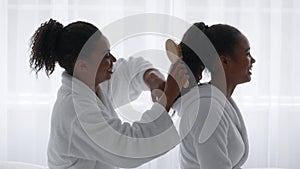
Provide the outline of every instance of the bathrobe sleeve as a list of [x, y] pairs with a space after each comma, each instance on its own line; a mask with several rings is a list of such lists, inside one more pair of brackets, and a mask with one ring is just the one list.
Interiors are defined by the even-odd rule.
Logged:
[[202, 167], [200, 168], [211, 169], [217, 169], [215, 168], [222, 169], [232, 169], [232, 165], [230, 160], [228, 156], [227, 146], [227, 142], [226, 125], [222, 120], [215, 131], [208, 140], [202, 143], [199, 142], [195, 143], [195, 149], [197, 154], [197, 158], [200, 166]]
[[152, 64], [141, 57], [131, 57], [127, 60], [123, 59], [118, 59], [114, 66], [114, 72], [112, 75], [111, 79], [101, 84], [101, 88], [104, 93], [109, 97], [109, 99], [114, 107], [117, 108], [130, 102], [134, 100], [144, 91], [149, 90], [149, 88], [144, 81], [143, 77], [146, 70], [153, 68]]
[[[136, 167], [161, 155], [165, 153], [179, 143], [179, 137], [171, 119], [164, 109], [160, 104], [156, 103], [152, 106], [152, 108], [144, 113], [141, 121], [135, 122], [131, 125], [128, 123], [123, 123], [117, 118], [107, 117], [94, 106], [94, 112], [91, 108], [93, 105], [86, 101], [82, 107], [90, 110], [80, 110], [83, 114], [78, 113], [78, 118], [74, 119], [71, 132], [68, 153], [70, 156], [82, 159], [87, 159], [97, 161], [118, 167], [127, 168]], [[149, 122], [150, 118], [152, 121]]]
[[[230, 158], [228, 156], [227, 140], [228, 134], [228, 127], [229, 127], [227, 119], [224, 115], [225, 111], [222, 107], [216, 100], [212, 99], [212, 100], [203, 98], [200, 105], [201, 107], [201, 111], [209, 113], [204, 117], [203, 115], [201, 120], [205, 120], [205, 122], [201, 122], [202, 126], [197, 126], [201, 128], [199, 128], [194, 140], [194, 147], [196, 151], [196, 154], [200, 167], [204, 169], [232, 169], [232, 166]], [[198, 112], [202, 115], [206, 113]], [[212, 106], [206, 106], [208, 105], [214, 105]]]

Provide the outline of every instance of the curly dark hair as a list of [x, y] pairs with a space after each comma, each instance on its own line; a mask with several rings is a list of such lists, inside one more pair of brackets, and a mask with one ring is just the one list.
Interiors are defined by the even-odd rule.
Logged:
[[68, 74], [73, 75], [74, 65], [81, 50], [84, 45], [95, 32], [99, 32], [101, 33], [97, 27], [89, 23], [80, 21], [74, 22], [64, 27], [62, 24], [55, 20], [51, 19], [43, 24], [36, 30], [34, 34], [31, 38], [31, 42], [30, 46], [31, 48], [30, 65], [31, 69], [37, 73], [44, 68], [47, 76], [51, 75], [54, 71], [56, 62], [58, 62], [61, 67], [65, 69]]

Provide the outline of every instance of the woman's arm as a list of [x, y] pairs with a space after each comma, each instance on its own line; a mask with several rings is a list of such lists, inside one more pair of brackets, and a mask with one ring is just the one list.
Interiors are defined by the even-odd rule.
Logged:
[[[154, 85], [152, 81], [155, 74], [153, 74], [154, 69], [152, 64], [141, 57], [131, 57], [127, 60], [123, 59], [118, 59], [114, 66], [114, 72], [110, 80], [105, 82], [101, 83], [101, 89], [109, 98], [114, 107], [116, 108], [126, 104], [138, 98], [142, 91], [150, 90]], [[163, 83], [162, 78], [158, 78], [154, 81], [159, 81], [159, 83]]]
[[[68, 152], [72, 156], [95, 160], [102, 160], [106, 163], [120, 167], [132, 167], [137, 166], [156, 157], [165, 153], [179, 143], [179, 137], [170, 117], [167, 112], [170, 108], [187, 78], [185, 66], [179, 61], [174, 63], [170, 69], [170, 74], [167, 79], [164, 91], [164, 95], [158, 99], [158, 102], [153, 105], [149, 110], [144, 113], [140, 121], [135, 122], [131, 125], [128, 123], [122, 123], [122, 121], [115, 116], [111, 115], [114, 110], [111, 108], [104, 106], [99, 100], [95, 99], [94, 94], [84, 92], [80, 92], [70, 98], [70, 102], [75, 101], [74, 106], [76, 114], [71, 128], [70, 143]], [[64, 109], [66, 110], [70, 109], [71, 105]]]
[[[155, 103], [152, 108], [144, 113], [141, 121], [135, 122], [131, 125], [116, 118], [106, 117], [105, 112], [100, 112], [96, 108], [94, 112], [85, 113], [81, 116], [78, 117], [78, 120], [74, 121], [72, 133], [70, 139], [71, 142], [69, 146], [69, 156], [72, 156], [95, 161], [101, 161], [107, 164], [113, 165], [113, 166], [125, 168], [136, 167], [161, 155], [167, 152], [179, 143], [179, 137], [170, 117], [165, 111], [164, 107], [157, 103]], [[90, 107], [93, 105], [85, 105]]]
[[159, 98], [163, 95], [163, 93], [165, 86], [165, 79], [161, 72], [160, 72], [156, 69], [148, 69], [144, 74], [144, 80], [147, 85], [149, 88], [151, 92], [152, 101], [155, 102], [157, 102]]

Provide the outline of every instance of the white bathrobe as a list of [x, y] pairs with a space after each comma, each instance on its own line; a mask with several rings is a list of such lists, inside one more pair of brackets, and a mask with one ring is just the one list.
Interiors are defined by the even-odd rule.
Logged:
[[227, 99], [219, 89], [209, 84], [203, 84], [205, 85], [196, 86], [178, 100], [176, 102], [173, 107], [177, 111], [181, 117], [180, 128], [180, 134], [183, 139], [180, 146], [181, 166], [182, 169], [237, 169], [241, 167], [247, 159], [248, 153], [248, 140], [245, 125], [241, 114], [233, 99]]
[[136, 122], [131, 125], [120, 121], [114, 109], [113, 105], [116, 107], [125, 104], [138, 97], [141, 92], [148, 89], [143, 79], [144, 72], [152, 66], [150, 63], [145, 61], [141, 58], [131, 58], [128, 61], [124, 60], [118, 60], [114, 66], [115, 71], [112, 76], [111, 80], [103, 83], [96, 94], [87, 86], [79, 80], [65, 73], [62, 74], [62, 85], [58, 92], [56, 102], [53, 109], [51, 123], [51, 131], [48, 149], [48, 164], [50, 169], [109, 169], [136, 167], [163, 154], [176, 145], [179, 141], [179, 137], [171, 119], [164, 108], [161, 104], [155, 103], [150, 110], [146, 111], [139, 122]]

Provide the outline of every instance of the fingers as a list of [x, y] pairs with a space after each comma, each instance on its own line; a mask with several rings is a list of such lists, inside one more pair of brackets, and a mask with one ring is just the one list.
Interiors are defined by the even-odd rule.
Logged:
[[160, 98], [164, 95], [164, 94], [163, 90], [159, 89], [155, 89], [151, 91], [151, 95], [152, 99], [153, 102], [157, 102], [159, 99]]
[[184, 85], [185, 85], [189, 78], [188, 71], [186, 66], [184, 62], [180, 59], [178, 59], [171, 67], [169, 75], [172, 76], [172, 77], [176, 82], [180, 90], [181, 90]]
[[176, 99], [178, 97], [183, 86], [185, 84], [189, 77], [188, 73], [187, 68], [184, 63], [181, 59], [178, 59], [175, 63], [171, 65], [164, 90], [164, 94], [159, 98], [158, 103], [159, 103], [165, 107], [167, 111], [168, 112]]

